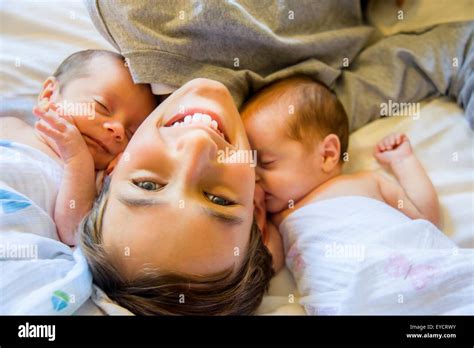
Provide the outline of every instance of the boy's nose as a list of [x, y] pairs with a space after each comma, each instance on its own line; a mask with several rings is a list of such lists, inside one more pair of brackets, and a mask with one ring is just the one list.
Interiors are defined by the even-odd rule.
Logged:
[[204, 132], [201, 130], [191, 130], [179, 137], [176, 142], [176, 148], [179, 154], [179, 160], [182, 172], [182, 173], [187, 181], [191, 181], [200, 178], [207, 167], [208, 168], [217, 158], [217, 146], [213, 140]]
[[124, 128], [122, 124], [118, 122], [106, 122], [105, 124], [104, 122], [104, 127], [110, 132], [113, 137], [117, 142], [121, 142], [123, 141], [125, 137], [125, 133]]

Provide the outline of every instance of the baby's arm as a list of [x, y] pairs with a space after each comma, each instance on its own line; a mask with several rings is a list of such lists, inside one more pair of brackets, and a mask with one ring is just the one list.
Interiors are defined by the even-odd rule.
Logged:
[[382, 195], [387, 203], [399, 209], [411, 218], [424, 218], [438, 226], [440, 222], [440, 215], [438, 197], [432, 183], [421, 164], [414, 154], [411, 147], [409, 140], [404, 134], [391, 134], [378, 143], [375, 150], [375, 157], [381, 164], [388, 165], [398, 179], [399, 184], [380, 176], [379, 179], [379, 184]]
[[42, 136], [46, 137], [52, 140], [57, 146], [59, 154], [64, 162], [64, 172], [60, 187], [56, 201], [54, 213], [54, 218], [60, 240], [64, 243], [72, 246], [76, 244], [75, 235], [76, 227], [91, 208], [96, 194], [94, 161], [79, 131], [67, 117], [61, 117], [53, 110], [49, 108], [44, 109], [36, 108], [33, 113], [41, 119], [35, 126]]

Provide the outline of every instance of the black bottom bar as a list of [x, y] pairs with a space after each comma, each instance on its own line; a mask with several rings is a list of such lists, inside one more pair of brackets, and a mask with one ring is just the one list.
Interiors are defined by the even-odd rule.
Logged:
[[312, 345], [327, 344], [340, 344], [355, 345], [359, 344], [422, 345], [447, 345], [451, 346], [464, 345], [471, 347], [474, 342], [474, 322], [473, 317], [438, 316], [434, 317], [416, 316], [376, 316], [358, 317], [354, 316], [306, 317], [271, 316], [238, 317], [86, 317], [2, 316], [0, 320], [0, 344], [2, 348], [12, 345], [27, 345], [38, 343], [43, 345], [70, 344], [125, 344], [135, 346], [146, 344], [187, 344], [195, 346], [199, 344], [217, 344], [223, 346], [231, 343], [250, 344], [282, 344], [293, 346], [304, 343]]

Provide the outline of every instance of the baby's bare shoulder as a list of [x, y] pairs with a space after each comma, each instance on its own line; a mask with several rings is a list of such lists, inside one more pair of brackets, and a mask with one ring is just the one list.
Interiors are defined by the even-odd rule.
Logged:
[[377, 174], [371, 171], [366, 171], [362, 172], [352, 173], [340, 175], [330, 180], [316, 189], [311, 196], [310, 200], [319, 200], [333, 198], [341, 196], [354, 195], [359, 195], [373, 197], [375, 198], [379, 196], [378, 191]]
[[359, 172], [341, 175], [338, 177], [336, 177], [332, 184], [337, 185], [345, 184], [346, 185], [372, 185], [376, 183], [378, 174], [373, 171], [363, 171]]
[[32, 129], [32, 127], [22, 120], [16, 117], [0, 117], [0, 139], [9, 139], [14, 140], [19, 132], [23, 132], [26, 129]]

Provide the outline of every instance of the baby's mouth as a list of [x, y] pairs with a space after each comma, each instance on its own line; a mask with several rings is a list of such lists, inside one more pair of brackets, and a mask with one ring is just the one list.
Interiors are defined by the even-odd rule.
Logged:
[[85, 134], [83, 134], [81, 135], [85, 138], [84, 139], [88, 140], [89, 143], [92, 143], [103, 150], [103, 152], [107, 153], [108, 154], [112, 154], [111, 152], [105, 144], [99, 140]]
[[265, 199], [266, 201], [274, 198], [274, 196], [270, 193], [267, 192], [267, 191], [263, 191], [265, 192]]

